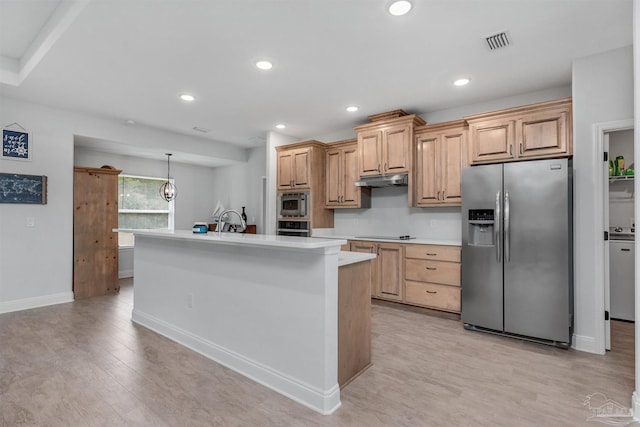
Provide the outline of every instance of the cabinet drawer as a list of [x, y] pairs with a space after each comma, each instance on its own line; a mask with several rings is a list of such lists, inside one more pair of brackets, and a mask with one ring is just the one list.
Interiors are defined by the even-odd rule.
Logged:
[[406, 303], [416, 304], [438, 309], [456, 312], [460, 312], [460, 288], [450, 286], [406, 281], [405, 297]]
[[407, 245], [405, 249], [405, 254], [406, 258], [427, 259], [437, 261], [443, 261], [460, 262], [461, 258], [461, 251], [460, 247], [454, 246], [417, 245]]
[[410, 259], [406, 259], [405, 264], [405, 276], [407, 280], [411, 280], [456, 286], [460, 286], [460, 264], [457, 263]]

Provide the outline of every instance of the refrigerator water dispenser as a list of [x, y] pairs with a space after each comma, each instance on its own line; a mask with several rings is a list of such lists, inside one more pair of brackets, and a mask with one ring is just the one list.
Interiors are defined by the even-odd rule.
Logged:
[[468, 244], [472, 246], [495, 246], [494, 235], [494, 227], [495, 223], [494, 218], [494, 210], [490, 209], [477, 209], [475, 210], [469, 209], [469, 218], [468, 222], [469, 228], [469, 235]]

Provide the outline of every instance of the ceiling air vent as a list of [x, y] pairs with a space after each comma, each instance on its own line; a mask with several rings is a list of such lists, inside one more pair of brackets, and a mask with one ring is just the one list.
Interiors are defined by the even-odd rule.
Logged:
[[509, 45], [509, 41], [505, 31], [499, 33], [491, 35], [486, 37], [486, 41], [490, 49], [493, 50], [503, 48]]

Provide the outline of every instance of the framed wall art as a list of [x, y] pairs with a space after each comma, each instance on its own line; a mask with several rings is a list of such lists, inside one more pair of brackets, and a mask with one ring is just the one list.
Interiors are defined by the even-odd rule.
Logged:
[[[2, 151], [0, 154], [1, 159], [19, 160], [30, 161], [32, 158], [33, 143], [31, 133], [20, 126], [15, 124], [2, 128]], [[22, 129], [17, 129], [18, 127]]]
[[47, 176], [14, 174], [0, 173], [0, 203], [29, 204], [47, 204]]

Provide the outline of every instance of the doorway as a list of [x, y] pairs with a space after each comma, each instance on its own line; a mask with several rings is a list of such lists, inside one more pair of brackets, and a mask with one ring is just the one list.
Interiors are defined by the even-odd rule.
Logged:
[[615, 320], [619, 328], [620, 322], [635, 322], [635, 214], [634, 210], [635, 188], [634, 142], [634, 128], [605, 130], [602, 139], [604, 152], [609, 154], [603, 172], [603, 225], [608, 236], [603, 245], [605, 330], [605, 350], [615, 350], [611, 338], [611, 320]]

